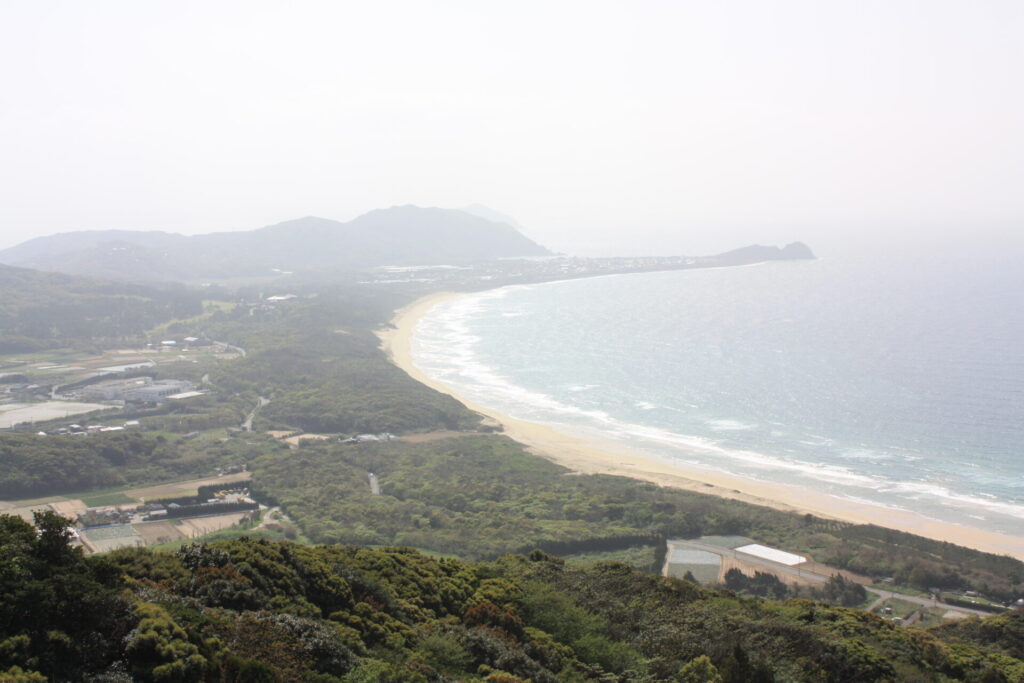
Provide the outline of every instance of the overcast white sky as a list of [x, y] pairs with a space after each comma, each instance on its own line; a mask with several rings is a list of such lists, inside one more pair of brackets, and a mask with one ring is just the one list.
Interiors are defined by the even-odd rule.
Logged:
[[453, 207], [480, 202], [516, 217], [538, 242], [573, 253], [709, 253], [753, 242], [807, 241], [820, 252], [834, 253], [868, 239], [1019, 242], [1024, 221], [1024, 3], [1019, 0], [753, 0], [437, 2], [150, 2], [5, 0], [0, 9], [0, 248], [52, 232], [99, 228], [158, 229], [189, 233], [253, 228], [309, 214], [346, 220], [373, 208], [409, 203]]

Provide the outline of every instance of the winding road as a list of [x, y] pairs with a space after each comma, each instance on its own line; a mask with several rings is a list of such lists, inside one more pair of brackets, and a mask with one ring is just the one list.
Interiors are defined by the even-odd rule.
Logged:
[[261, 408], [269, 404], [270, 400], [262, 396], [258, 398], [257, 404], [249, 414], [241, 426], [244, 431], [251, 432], [252, 430], [252, 423]]

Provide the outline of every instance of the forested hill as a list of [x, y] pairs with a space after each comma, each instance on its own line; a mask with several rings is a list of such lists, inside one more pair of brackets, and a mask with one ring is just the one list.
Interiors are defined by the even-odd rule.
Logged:
[[94, 344], [139, 335], [159, 322], [196, 315], [203, 310], [200, 294], [178, 287], [150, 287], [54, 273], [49, 273], [0, 265], [0, 353], [17, 353], [81, 342]]
[[346, 223], [315, 217], [306, 217], [250, 231], [226, 232], [189, 236], [147, 231], [93, 231], [59, 234], [32, 240], [0, 252], [0, 263], [52, 271], [132, 281], [189, 281], [243, 277], [270, 277], [282, 271], [295, 272], [357, 270], [383, 266], [458, 264], [507, 257], [543, 256], [550, 252], [522, 235], [514, 227], [464, 211], [406, 206], [372, 211]]

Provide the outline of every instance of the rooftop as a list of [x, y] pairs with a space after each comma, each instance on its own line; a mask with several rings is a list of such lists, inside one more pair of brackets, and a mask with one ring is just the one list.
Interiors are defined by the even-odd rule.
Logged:
[[757, 557], [763, 559], [791, 566], [803, 563], [807, 561], [806, 557], [761, 545], [756, 543], [735, 548], [736, 551]]
[[169, 400], [177, 400], [190, 398], [203, 395], [207, 392], [195, 390], [193, 391], [187, 391], [174, 394], [166, 397]]
[[721, 556], [711, 552], [682, 548], [674, 548], [668, 561], [672, 564], [713, 565], [717, 566], [721, 564]]
[[731, 549], [755, 543], [752, 539], [740, 536], [703, 536], [695, 540], [695, 542], [706, 545], [720, 547], [726, 549]]

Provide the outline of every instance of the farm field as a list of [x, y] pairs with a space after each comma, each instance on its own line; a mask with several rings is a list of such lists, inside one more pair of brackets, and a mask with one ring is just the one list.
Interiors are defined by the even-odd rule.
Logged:
[[96, 553], [108, 552], [123, 547], [137, 547], [145, 544], [132, 525], [120, 525], [83, 530], [80, 534], [83, 543], [91, 552]]
[[189, 518], [181, 520], [178, 528], [182, 535], [189, 538], [194, 538], [217, 531], [229, 528], [239, 523], [249, 513], [241, 512], [221, 515]]
[[176, 482], [146, 487], [124, 490], [123, 494], [136, 501], [140, 501], [196, 495], [199, 487], [205, 485], [226, 484], [251, 480], [251, 472], [240, 472], [216, 477]]
[[[68, 494], [27, 499], [0, 500], [0, 513], [18, 515], [27, 510], [46, 508], [61, 511], [57, 507], [66, 507], [70, 510], [76, 511], [91, 507], [136, 503], [144, 500], [195, 495], [201, 485], [228, 484], [251, 480], [251, 472], [239, 472], [216, 477], [210, 477], [166, 483], [152, 486]], [[32, 519], [29, 511], [28, 519]]]
[[153, 545], [170, 542], [183, 537], [183, 533], [179, 526], [169, 520], [162, 522], [153, 522], [141, 523], [132, 525], [136, 532], [143, 541], [145, 545]]

